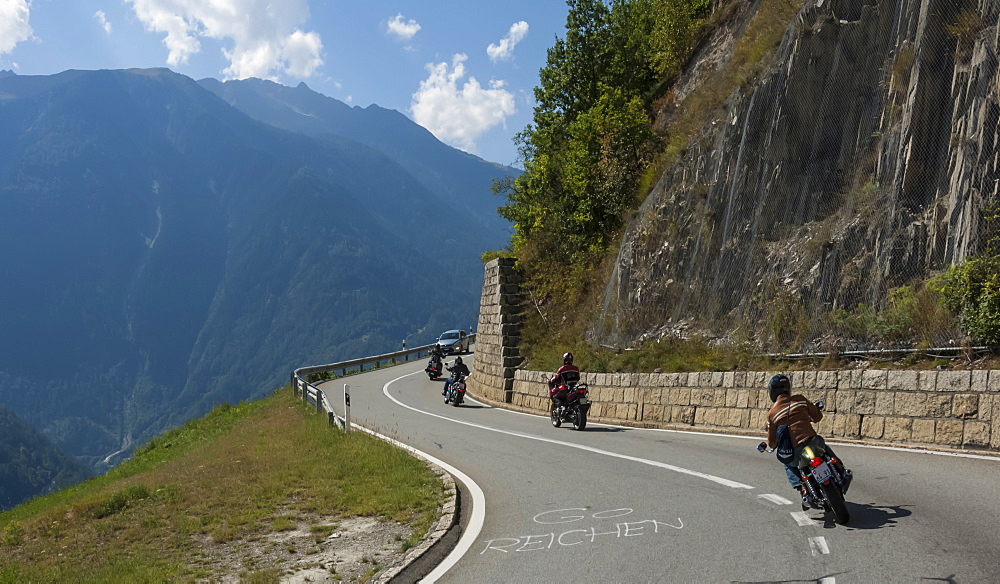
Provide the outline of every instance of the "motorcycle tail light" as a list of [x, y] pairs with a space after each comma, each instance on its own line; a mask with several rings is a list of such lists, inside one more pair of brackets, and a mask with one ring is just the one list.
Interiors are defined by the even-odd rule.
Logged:
[[816, 467], [823, 463], [821, 458], [813, 458], [810, 462], [810, 466], [812, 467]]
[[585, 394], [586, 392], [586, 390], [584, 389], [578, 389], [578, 393], [581, 394]]

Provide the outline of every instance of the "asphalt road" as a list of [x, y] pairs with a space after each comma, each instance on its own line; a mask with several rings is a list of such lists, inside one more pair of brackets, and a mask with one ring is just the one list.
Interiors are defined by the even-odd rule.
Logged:
[[324, 390], [343, 415], [343, 382], [350, 386], [352, 421], [397, 439], [461, 471], [457, 479], [475, 484], [463, 487], [464, 515], [470, 517], [469, 501], [478, 487], [484, 497], [477, 510], [484, 519], [469, 524], [457, 548], [466, 552], [443, 563], [432, 578], [440, 582], [823, 582], [1000, 582], [999, 459], [831, 444], [856, 475], [847, 498], [852, 521], [841, 527], [815, 510], [804, 512], [773, 454], [759, 454], [754, 447], [762, 438], [615, 427], [590, 423], [584, 432], [552, 427], [548, 419], [488, 406], [469, 399], [460, 408], [444, 404], [440, 392], [444, 381], [428, 381], [421, 361], [324, 384]]

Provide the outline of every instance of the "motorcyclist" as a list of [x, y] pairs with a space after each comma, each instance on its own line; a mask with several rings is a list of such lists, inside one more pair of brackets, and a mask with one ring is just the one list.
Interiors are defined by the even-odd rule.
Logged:
[[791, 383], [787, 376], [780, 374], [773, 376], [768, 385], [769, 394], [774, 406], [768, 411], [767, 436], [767, 446], [772, 449], [777, 447], [777, 428], [781, 425], [787, 425], [794, 450], [794, 456], [790, 462], [785, 464], [785, 472], [790, 485], [803, 496], [803, 505], [807, 502], [808, 492], [801, 479], [798, 462], [805, 447], [820, 448], [836, 460], [835, 467], [845, 479], [844, 488], [845, 493], [852, 479], [851, 471], [845, 471], [843, 464], [821, 436], [817, 434], [811, 423], [821, 421], [823, 414], [818, 406], [800, 394], [791, 395]]
[[446, 366], [447, 370], [452, 373], [446, 381], [441, 395], [446, 395], [451, 384], [462, 377], [466, 377], [470, 375], [470, 371], [466, 365], [463, 362], [461, 357], [456, 357], [453, 366]]
[[550, 397], [557, 405], [564, 405], [568, 390], [565, 386], [565, 382], [575, 382], [580, 380], [579, 368], [573, 364], [573, 356], [571, 352], [566, 352], [563, 356], [563, 365], [559, 368], [548, 382]]

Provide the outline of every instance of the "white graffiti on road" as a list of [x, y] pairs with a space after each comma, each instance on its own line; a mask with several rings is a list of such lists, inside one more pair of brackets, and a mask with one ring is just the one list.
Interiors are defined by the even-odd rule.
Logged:
[[[595, 525], [565, 531], [494, 539], [487, 540], [481, 555], [491, 550], [505, 553], [516, 552], [538, 551], [561, 547], [567, 547], [588, 543], [593, 544], [613, 541], [628, 537], [634, 537], [665, 532], [667, 528], [678, 530], [683, 529], [683, 521], [678, 517], [676, 525], [652, 519], [615, 522], [613, 526], [601, 527]], [[586, 514], [584, 508], [570, 508], [539, 513], [533, 517], [533, 521], [542, 524], [563, 524], [588, 520], [597, 520], [618, 518], [635, 512], [629, 508], [622, 508]]]

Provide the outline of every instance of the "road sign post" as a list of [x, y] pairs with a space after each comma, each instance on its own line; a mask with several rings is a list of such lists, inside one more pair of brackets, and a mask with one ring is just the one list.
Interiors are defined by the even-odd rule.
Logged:
[[344, 393], [345, 415], [345, 433], [350, 433], [351, 430], [350, 425], [350, 399], [349, 388], [348, 384], [344, 384]]

